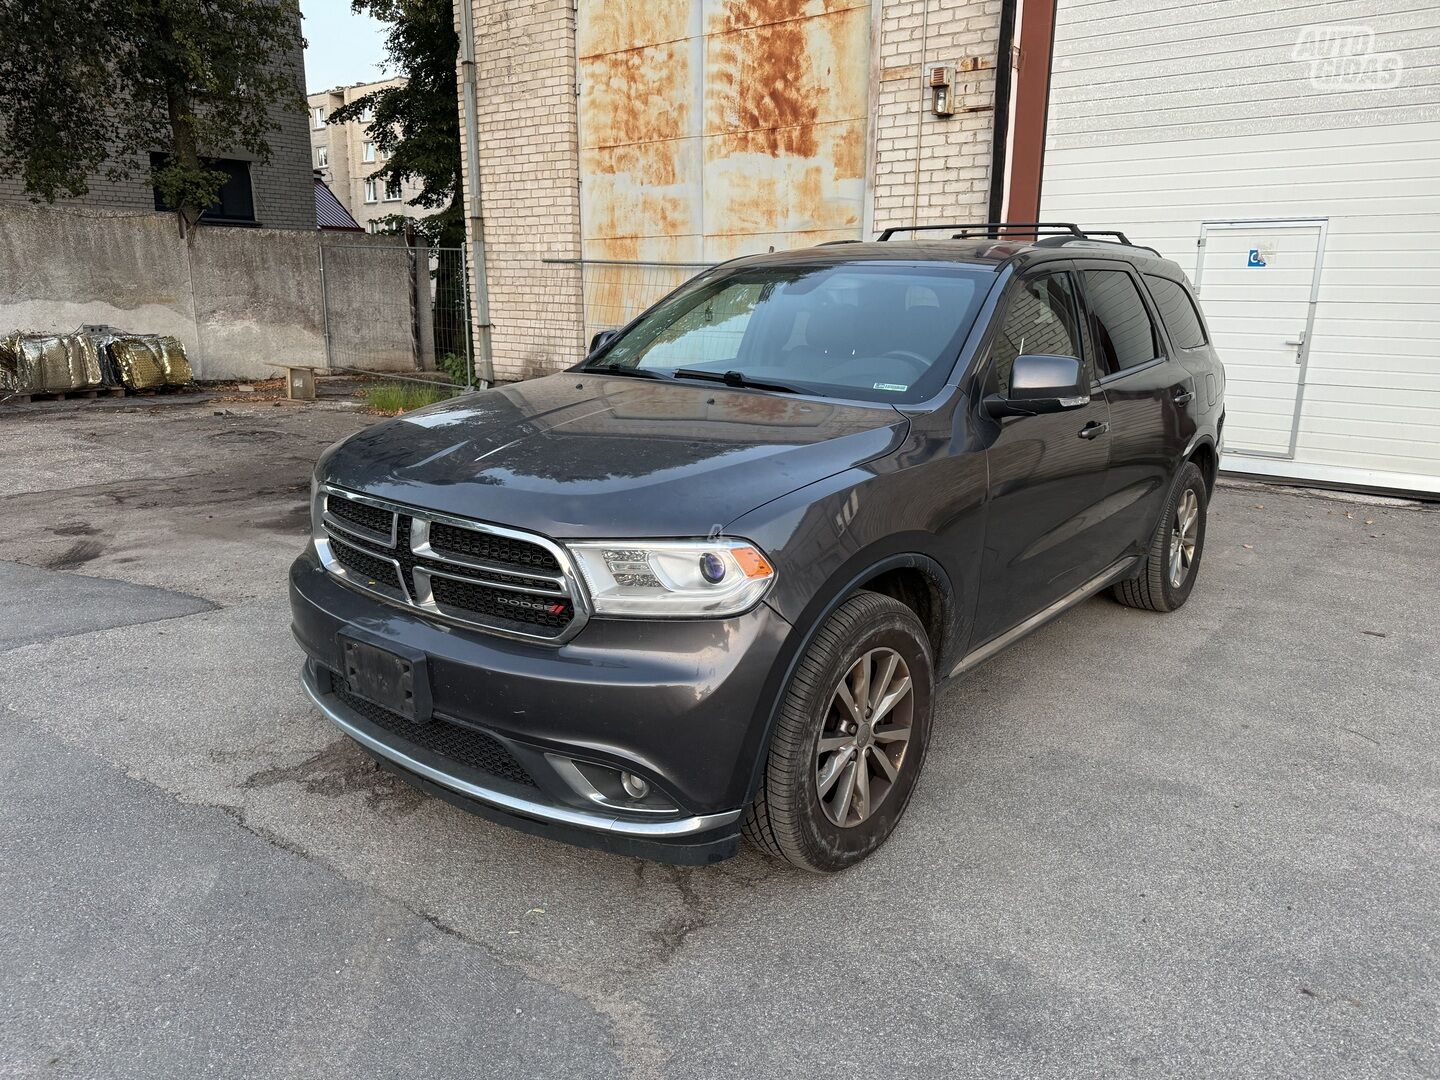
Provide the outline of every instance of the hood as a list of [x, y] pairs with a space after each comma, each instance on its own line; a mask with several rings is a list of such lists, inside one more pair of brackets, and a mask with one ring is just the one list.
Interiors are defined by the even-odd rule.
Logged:
[[404, 503], [565, 538], [701, 536], [767, 501], [897, 449], [909, 422], [889, 405], [861, 406], [727, 388], [571, 372], [462, 396], [365, 429], [332, 449], [322, 461], [321, 474], [330, 483]]

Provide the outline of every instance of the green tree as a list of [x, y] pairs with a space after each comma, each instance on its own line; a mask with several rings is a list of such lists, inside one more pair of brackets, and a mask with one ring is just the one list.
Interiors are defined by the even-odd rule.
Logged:
[[[274, 105], [304, 110], [302, 78], [290, 60], [299, 38], [299, 11], [295, 0], [0, 0], [0, 170], [23, 179], [25, 191], [38, 201], [83, 196], [94, 176], [116, 181], [147, 175], [168, 206], [175, 208], [188, 229], [215, 200], [227, 174], [206, 165], [203, 154], [247, 151], [263, 164], [270, 160]], [[150, 151], [163, 152], [152, 164]]]
[[[367, 136], [387, 160], [370, 176], [383, 186], [386, 182], [419, 181], [420, 191], [408, 204], [435, 212], [413, 221], [415, 230], [434, 249], [457, 249], [465, 240], [456, 62], [459, 49], [452, 0], [352, 0], [352, 9], [387, 23], [386, 48], [390, 66], [406, 82], [369, 93], [334, 111], [327, 120], [338, 125], [369, 117]], [[470, 363], [465, 344], [468, 339], [468, 312], [465, 300], [465, 267], [454, 251], [440, 250], [435, 263], [435, 347], [443, 368], [456, 375]], [[398, 232], [404, 220], [393, 215], [384, 220], [386, 228]]]
[[453, 0], [353, 0], [351, 9], [389, 24], [385, 43], [391, 68], [406, 80], [404, 84], [383, 88], [358, 98], [330, 115], [329, 122], [339, 124], [361, 120], [372, 110], [367, 135], [387, 160], [371, 175], [381, 186], [387, 181], [417, 180], [422, 188], [408, 204], [436, 211], [416, 221], [416, 230], [433, 245], [455, 247], [465, 240], [456, 69], [459, 41], [454, 26]]

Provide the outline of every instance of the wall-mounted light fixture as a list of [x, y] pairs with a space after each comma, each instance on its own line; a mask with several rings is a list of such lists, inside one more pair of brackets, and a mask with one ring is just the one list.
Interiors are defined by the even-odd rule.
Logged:
[[954, 99], [955, 65], [933, 65], [928, 67], [928, 83], [931, 91], [932, 111], [936, 117], [948, 117], [954, 114], [953, 97]]

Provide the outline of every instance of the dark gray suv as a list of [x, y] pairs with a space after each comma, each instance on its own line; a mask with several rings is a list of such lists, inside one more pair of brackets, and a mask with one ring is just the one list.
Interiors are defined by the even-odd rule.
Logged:
[[701, 274], [619, 331], [599, 335], [584, 363], [561, 374], [462, 397], [368, 428], [326, 451], [315, 471], [312, 541], [290, 572], [294, 631], [307, 656], [303, 684], [321, 710], [384, 765], [437, 796], [514, 827], [620, 852], [694, 864], [731, 856], [742, 832], [763, 849], [809, 870], [836, 871], [865, 857], [895, 829], [922, 770], [937, 688], [1079, 601], [1107, 587], [1121, 603], [1158, 612], [1180, 607], [1196, 583], [1222, 430], [1224, 376], [1181, 268], [1119, 235], [1061, 225], [903, 229], [912, 236], [739, 259]]

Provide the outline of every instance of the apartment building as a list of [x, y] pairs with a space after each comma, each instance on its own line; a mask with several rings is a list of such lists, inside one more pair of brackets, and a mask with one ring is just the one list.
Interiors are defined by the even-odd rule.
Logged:
[[313, 166], [339, 202], [361, 226], [372, 232], [380, 228], [384, 219], [394, 216], [413, 218], [426, 216], [430, 211], [407, 205], [419, 192], [420, 184], [412, 179], [393, 184], [373, 176], [386, 162], [368, 129], [369, 117], [341, 124], [328, 123], [329, 118], [342, 107], [385, 87], [405, 85], [402, 78], [339, 87], [308, 95], [310, 141]]

